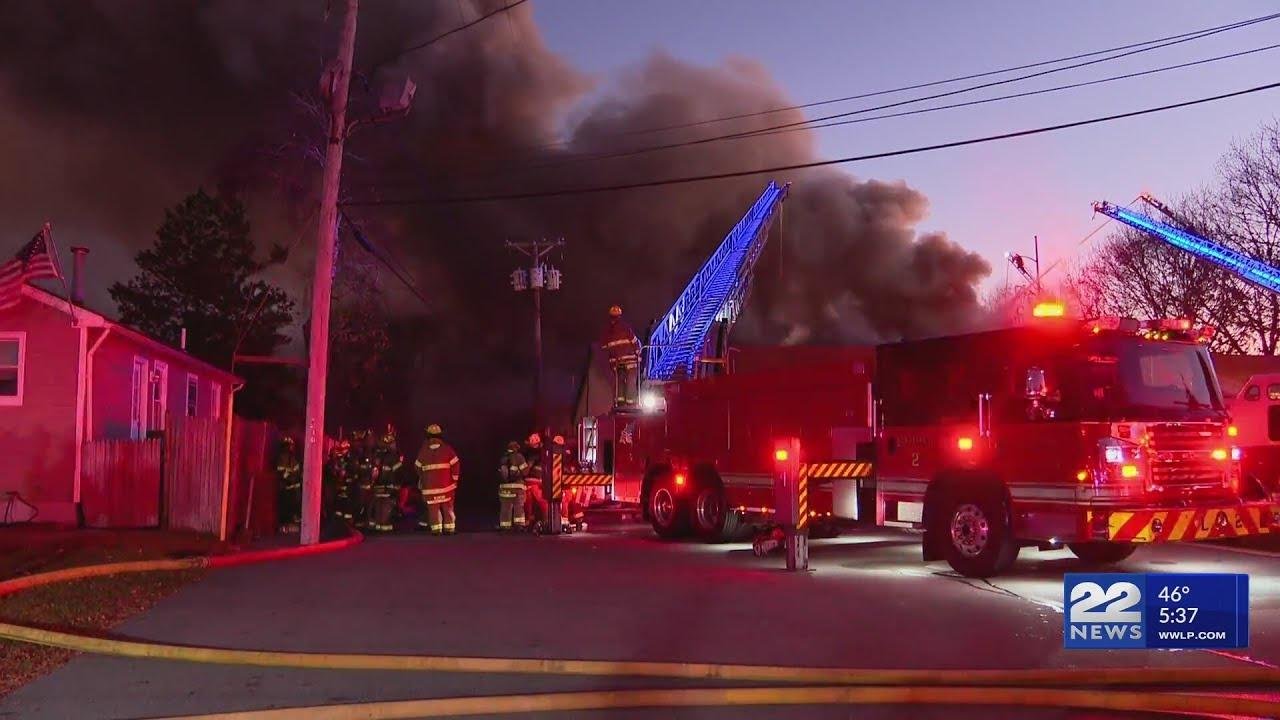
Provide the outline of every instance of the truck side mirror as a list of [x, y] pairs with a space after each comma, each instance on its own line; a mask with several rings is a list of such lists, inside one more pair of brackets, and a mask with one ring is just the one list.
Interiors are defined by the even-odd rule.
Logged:
[[1043, 369], [1036, 367], [1027, 368], [1025, 380], [1025, 397], [1029, 400], [1042, 400], [1048, 397], [1048, 388], [1045, 374]]

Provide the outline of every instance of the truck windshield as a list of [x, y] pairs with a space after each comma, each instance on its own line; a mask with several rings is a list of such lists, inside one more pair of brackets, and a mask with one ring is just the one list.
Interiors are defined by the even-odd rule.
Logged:
[[1134, 337], [1112, 338], [1093, 338], [1081, 344], [1063, 369], [1060, 416], [1064, 418], [1104, 420], [1147, 419], [1205, 419], [1222, 415], [1224, 408], [1205, 349], [1191, 344], [1150, 341]]

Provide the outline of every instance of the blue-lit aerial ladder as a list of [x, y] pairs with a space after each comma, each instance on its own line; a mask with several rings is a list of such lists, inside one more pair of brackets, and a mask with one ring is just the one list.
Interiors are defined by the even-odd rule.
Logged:
[[[1096, 202], [1093, 207], [1095, 211], [1144, 232], [1194, 256], [1227, 270], [1247, 281], [1269, 291], [1280, 293], [1280, 269], [1250, 256], [1217, 243], [1185, 228], [1155, 219], [1145, 214], [1106, 202]], [[1179, 224], [1187, 224], [1160, 202], [1149, 195], [1143, 194], [1141, 199]]]
[[753, 269], [767, 241], [771, 224], [787, 194], [790, 184], [782, 185], [772, 182], [702, 266], [671, 307], [655, 326], [646, 344], [644, 359], [644, 380], [657, 382], [700, 375], [703, 365], [721, 360], [729, 329], [739, 316], [750, 287]]

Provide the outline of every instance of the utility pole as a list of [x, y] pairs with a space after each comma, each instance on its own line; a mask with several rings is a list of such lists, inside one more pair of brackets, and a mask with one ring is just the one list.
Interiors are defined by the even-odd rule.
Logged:
[[330, 119], [321, 198], [312, 298], [303, 472], [301, 544], [310, 545], [319, 542], [325, 429], [325, 399], [327, 376], [333, 260], [337, 231], [337, 210], [345, 139], [348, 133], [346, 118], [357, 23], [358, 0], [345, 0], [346, 7], [336, 60], [325, 72], [322, 87], [330, 102]]
[[534, 315], [535, 370], [533, 383], [534, 403], [534, 426], [540, 433], [546, 419], [543, 406], [542, 391], [543, 360], [541, 322], [541, 296], [543, 290], [556, 291], [560, 289], [562, 277], [560, 270], [543, 262], [545, 258], [552, 250], [566, 245], [562, 238], [553, 241], [541, 240], [526, 242], [506, 242], [506, 247], [516, 250], [531, 259], [529, 269], [518, 268], [510, 273], [511, 287], [517, 292], [531, 290], [533, 295]]
[[[1035, 292], [1035, 297], [1039, 298], [1042, 293], [1038, 235], [1033, 237], [1034, 247], [1034, 256], [1030, 258], [1016, 253], [1006, 252], [1005, 256], [1013, 268], [1019, 272], [1030, 284]], [[1027, 262], [1031, 262], [1034, 268], [1034, 277], [1027, 267]]]

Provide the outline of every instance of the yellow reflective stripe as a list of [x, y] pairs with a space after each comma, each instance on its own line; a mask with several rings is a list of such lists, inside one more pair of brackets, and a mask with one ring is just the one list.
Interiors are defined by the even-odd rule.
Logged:
[[621, 345], [631, 345], [635, 343], [635, 341], [630, 339], [618, 339], [609, 342], [604, 345], [605, 348], [615, 347]]
[[425, 470], [433, 470], [448, 469], [452, 463], [442, 463], [424, 464], [420, 462], [416, 462], [418, 467]]
[[425, 495], [436, 495], [454, 491], [458, 485], [455, 483], [442, 488], [432, 488], [422, 489], [421, 492]]
[[457, 457], [453, 457], [449, 462], [448, 464], [450, 465], [454, 465], [459, 463], [459, 459]]

